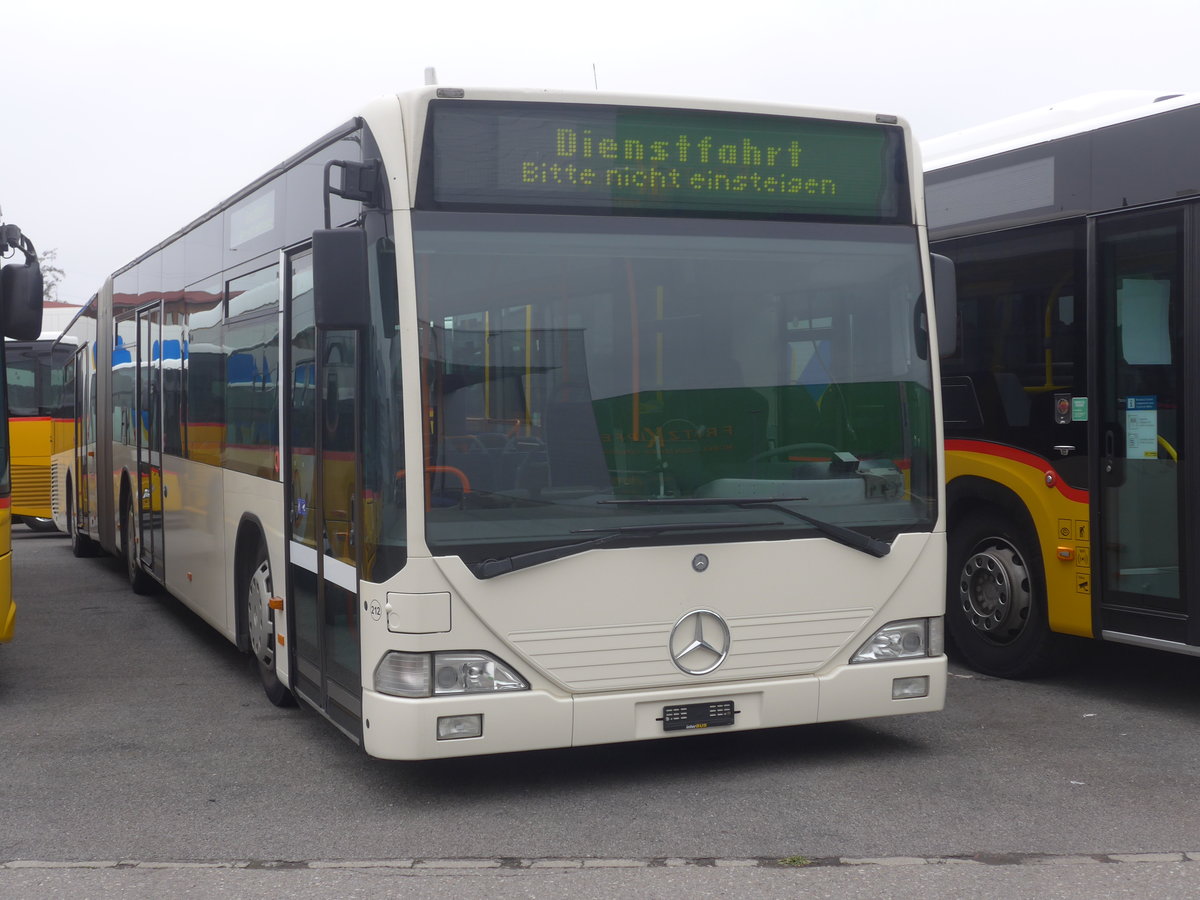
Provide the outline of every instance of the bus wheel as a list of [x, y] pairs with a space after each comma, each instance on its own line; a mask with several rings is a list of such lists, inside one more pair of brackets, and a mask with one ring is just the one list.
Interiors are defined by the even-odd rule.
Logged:
[[947, 596], [947, 632], [953, 647], [966, 664], [983, 673], [1000, 677], [1019, 678], [1043, 674], [1053, 663], [1057, 644], [1048, 626], [1041, 565], [1036, 553], [1036, 542], [1023, 530], [1002, 517], [976, 514], [953, 526], [949, 532]]
[[155, 585], [152, 579], [141, 567], [134, 537], [136, 514], [132, 491], [127, 498], [125, 513], [121, 521], [121, 532], [122, 552], [131, 589], [138, 595], [147, 595], [153, 592]]
[[33, 531], [43, 533], [53, 532], [57, 530], [52, 518], [48, 518], [31, 516], [24, 517], [25, 524]]
[[276, 672], [276, 651], [277, 641], [274, 623], [274, 611], [270, 609], [269, 602], [273, 594], [273, 585], [268, 553], [265, 545], [260, 542], [250, 564], [240, 578], [239, 595], [243, 598], [250, 649], [266, 694], [271, 703], [277, 706], [292, 706], [294, 702], [291, 692], [280, 680]]

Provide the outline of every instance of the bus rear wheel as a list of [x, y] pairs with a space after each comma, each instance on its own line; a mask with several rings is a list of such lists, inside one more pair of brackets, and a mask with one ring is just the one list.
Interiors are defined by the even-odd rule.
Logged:
[[239, 595], [243, 600], [250, 651], [254, 659], [265, 693], [272, 704], [282, 707], [294, 705], [294, 699], [290, 691], [279, 678], [276, 672], [276, 655], [277, 641], [274, 617], [275, 611], [271, 609], [269, 604], [273, 594], [273, 582], [268, 553], [265, 545], [260, 540], [251, 561], [240, 578]]
[[975, 514], [954, 525], [949, 531], [949, 543], [946, 615], [949, 640], [963, 662], [984, 674], [1010, 678], [1032, 677], [1047, 672], [1055, 661], [1057, 643], [1048, 626], [1043, 578], [1036, 542], [1028, 532], [1000, 515]]
[[24, 516], [24, 523], [30, 530], [41, 533], [47, 533], [57, 531], [53, 519], [49, 518], [32, 516]]

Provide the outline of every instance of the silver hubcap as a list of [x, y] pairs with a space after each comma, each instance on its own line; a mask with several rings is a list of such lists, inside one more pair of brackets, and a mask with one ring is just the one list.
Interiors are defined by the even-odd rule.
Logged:
[[254, 655], [265, 665], [272, 666], [274, 661], [273, 636], [273, 627], [269, 602], [272, 595], [269, 562], [263, 561], [253, 572], [249, 580], [247, 599], [248, 623], [249, 638]]
[[1001, 539], [995, 538], [981, 543], [963, 566], [959, 582], [959, 596], [961, 607], [972, 627], [993, 640], [1008, 641], [1018, 636], [1028, 620], [1031, 598], [1028, 573], [1020, 557], [1012, 546]]

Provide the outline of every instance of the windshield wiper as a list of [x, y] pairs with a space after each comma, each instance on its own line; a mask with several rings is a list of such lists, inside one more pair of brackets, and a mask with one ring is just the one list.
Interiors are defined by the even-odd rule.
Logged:
[[719, 505], [743, 508], [764, 507], [790, 515], [811, 525], [824, 535], [844, 545], [878, 558], [888, 555], [891, 548], [889, 544], [858, 531], [824, 521], [797, 511], [781, 504], [806, 500], [802, 497], [768, 497], [764, 498], [655, 498], [624, 500], [603, 500], [597, 501], [604, 504], [634, 506], [686, 506]]
[[757, 523], [753, 522], [699, 522], [695, 523], [665, 523], [619, 526], [572, 530], [576, 534], [600, 533], [596, 537], [574, 543], [514, 555], [500, 559], [489, 559], [482, 562], [467, 565], [477, 578], [489, 578], [578, 554], [609, 543], [632, 534], [642, 534], [649, 535], [672, 531], [722, 529], [751, 528], [782, 524], [778, 522]]

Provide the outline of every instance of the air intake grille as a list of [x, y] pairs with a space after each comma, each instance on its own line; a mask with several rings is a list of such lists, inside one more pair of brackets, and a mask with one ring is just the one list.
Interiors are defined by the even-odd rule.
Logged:
[[[48, 510], [50, 506], [51, 478], [50, 467], [38, 466], [12, 465], [12, 504], [15, 512], [30, 508]], [[45, 516], [49, 513], [39, 513]]]

